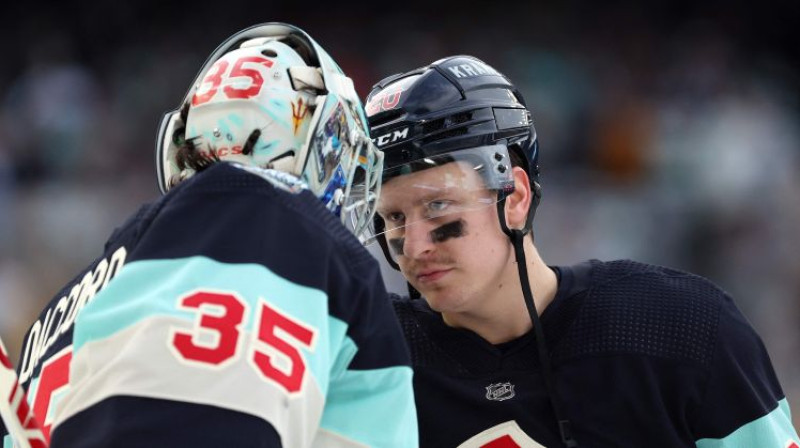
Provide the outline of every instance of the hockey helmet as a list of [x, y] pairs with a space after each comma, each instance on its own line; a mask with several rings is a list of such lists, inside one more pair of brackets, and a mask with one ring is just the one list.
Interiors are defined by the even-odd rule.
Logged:
[[[513, 157], [529, 176], [533, 197], [524, 230], [529, 231], [541, 196], [538, 161], [538, 141], [530, 112], [521, 93], [505, 76], [476, 57], [461, 55], [442, 59], [422, 68], [387, 77], [374, 86], [366, 101], [366, 110], [373, 142], [385, 154], [383, 182], [388, 182], [395, 176], [409, 173], [430, 165], [432, 160], [444, 161], [448, 158], [463, 158], [467, 154], [475, 160], [472, 165], [483, 177], [486, 187], [497, 190], [499, 202], [514, 189], [507, 156]], [[386, 230], [386, 222], [376, 214], [374, 231], [390, 263], [396, 267], [382, 233]]]

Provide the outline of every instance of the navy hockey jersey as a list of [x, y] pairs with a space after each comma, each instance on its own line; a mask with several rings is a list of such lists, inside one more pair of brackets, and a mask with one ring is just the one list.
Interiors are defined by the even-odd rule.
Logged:
[[[660, 267], [627, 261], [607, 262], [592, 261], [572, 267], [555, 268], [560, 281], [555, 299], [542, 313], [541, 320], [552, 364], [557, 393], [580, 447], [798, 448], [798, 437], [791, 423], [789, 408], [761, 340], [725, 293], [701, 277]], [[448, 327], [424, 301], [395, 297], [393, 301], [411, 349], [421, 447], [501, 448], [562, 446], [540, 371], [533, 331], [505, 344], [492, 345], [470, 331]]]
[[154, 204], [146, 205], [111, 237], [102, 256], [64, 288], [49, 304], [27, 334], [19, 369], [35, 414], [51, 438], [52, 447], [316, 447], [416, 447], [417, 430], [408, 353], [374, 259], [315, 197], [274, 172], [220, 163], [184, 182]]

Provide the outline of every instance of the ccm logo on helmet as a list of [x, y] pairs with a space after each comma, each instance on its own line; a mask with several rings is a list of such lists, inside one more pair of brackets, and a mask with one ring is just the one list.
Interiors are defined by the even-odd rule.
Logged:
[[399, 130], [395, 130], [386, 134], [376, 137], [372, 139], [373, 143], [379, 148], [390, 143], [394, 143], [400, 140], [408, 138], [409, 127], [404, 128]]

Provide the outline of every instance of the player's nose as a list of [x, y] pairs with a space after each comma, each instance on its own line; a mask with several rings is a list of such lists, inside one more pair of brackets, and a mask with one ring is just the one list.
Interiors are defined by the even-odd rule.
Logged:
[[407, 226], [405, 230], [405, 238], [403, 246], [403, 255], [414, 259], [421, 258], [433, 252], [435, 246], [430, 233], [432, 229], [431, 223], [427, 221], [419, 221]]

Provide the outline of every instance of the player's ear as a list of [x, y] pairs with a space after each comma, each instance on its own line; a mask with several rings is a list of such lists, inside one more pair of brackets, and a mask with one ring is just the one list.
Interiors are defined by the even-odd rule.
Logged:
[[529, 178], [525, 170], [519, 167], [513, 167], [512, 172], [514, 183], [514, 192], [509, 195], [505, 200], [505, 207], [506, 221], [509, 227], [513, 229], [520, 229], [524, 228], [529, 207], [531, 206], [532, 194]]

